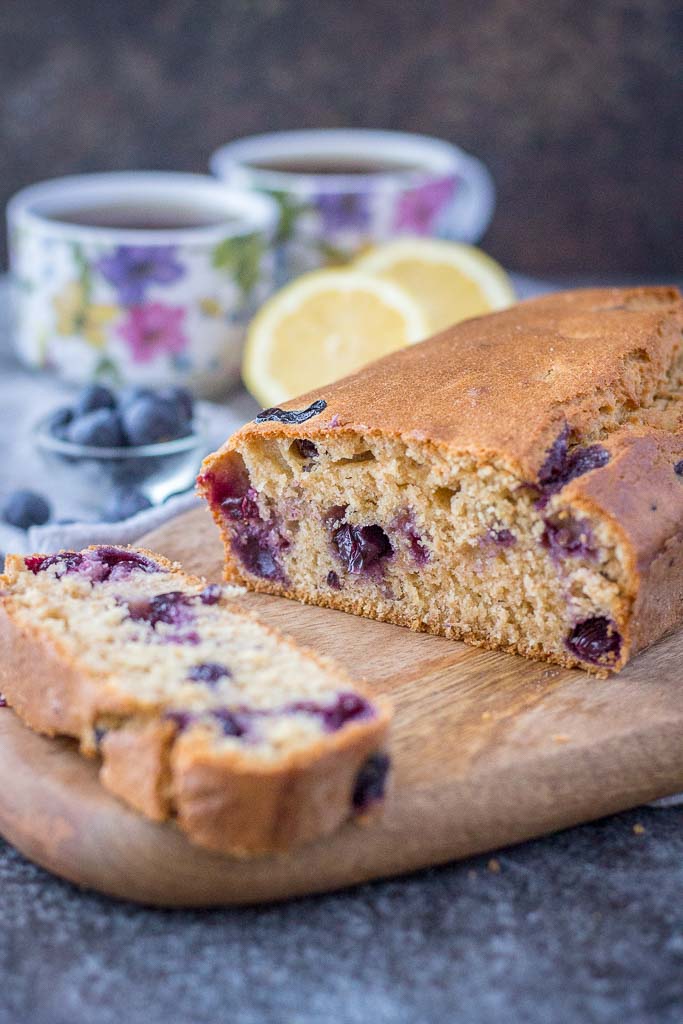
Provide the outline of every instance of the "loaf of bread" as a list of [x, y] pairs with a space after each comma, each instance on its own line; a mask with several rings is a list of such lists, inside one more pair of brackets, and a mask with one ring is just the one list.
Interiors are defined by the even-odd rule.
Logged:
[[102, 546], [54, 555], [8, 556], [0, 585], [0, 692], [25, 723], [43, 734], [75, 737], [83, 754], [101, 757], [101, 783], [123, 800], [155, 821], [173, 818], [193, 843], [222, 852], [244, 856], [279, 851], [330, 833], [351, 816], [368, 814], [382, 799], [389, 760], [383, 749], [390, 714], [385, 704], [371, 701], [335, 664], [299, 647], [235, 606], [228, 587], [210, 585], [149, 551]]
[[622, 668], [630, 658], [683, 619], [683, 303], [675, 288], [580, 290], [541, 298], [460, 325], [378, 361], [355, 374], [276, 409], [265, 410], [205, 461], [198, 483], [223, 534], [227, 580], [276, 594], [605, 675]]

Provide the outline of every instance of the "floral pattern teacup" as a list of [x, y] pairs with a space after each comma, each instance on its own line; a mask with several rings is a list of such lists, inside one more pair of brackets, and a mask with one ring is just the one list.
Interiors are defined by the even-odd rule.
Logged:
[[344, 263], [371, 245], [402, 235], [436, 236], [474, 243], [483, 235], [494, 211], [494, 191], [491, 177], [483, 164], [446, 141], [406, 133], [360, 129], [356, 130], [319, 130], [273, 133], [240, 139], [214, 152], [210, 162], [211, 170], [228, 184], [268, 194], [277, 201], [280, 211], [277, 279], [280, 283], [310, 269]]
[[53, 370], [67, 380], [80, 383], [103, 379], [115, 384], [183, 383], [199, 395], [217, 396], [238, 382], [243, 338], [249, 318], [273, 288], [272, 242], [279, 213], [272, 199], [222, 185], [206, 176], [157, 172], [131, 172], [67, 177], [32, 186], [15, 195], [8, 207], [11, 267], [16, 303], [15, 337], [18, 354], [27, 365]]

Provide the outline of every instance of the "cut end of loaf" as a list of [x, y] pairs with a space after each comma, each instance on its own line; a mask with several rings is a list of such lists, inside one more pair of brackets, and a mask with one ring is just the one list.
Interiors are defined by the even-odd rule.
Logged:
[[277, 409], [265, 411], [204, 463], [198, 485], [220, 527], [226, 550], [226, 579], [262, 590], [604, 675], [620, 670], [632, 655], [683, 620], [679, 565], [683, 483], [676, 466], [683, 463], [683, 301], [675, 288], [591, 289], [546, 296], [456, 326]]
[[243, 855], [281, 850], [329, 833], [345, 820], [380, 802], [384, 792], [367, 777], [383, 746], [389, 718], [387, 706], [373, 700], [332, 663], [294, 645], [232, 604], [236, 588], [208, 584], [149, 551], [100, 546], [48, 556], [9, 556], [0, 584], [7, 655], [0, 676], [0, 690], [27, 723], [43, 732], [76, 736], [84, 753], [102, 758], [101, 780], [106, 787], [154, 821], [174, 817], [190, 839], [210, 848]]
[[621, 668], [628, 656], [625, 622], [626, 555], [611, 525], [564, 505], [555, 498], [562, 484], [609, 461], [609, 450], [597, 444], [569, 451], [564, 433], [551, 453], [540, 481], [521, 481], [506, 465], [466, 456], [448, 459], [428, 443], [349, 433], [341, 429], [306, 439], [245, 437], [236, 449], [210, 459], [199, 481], [226, 543], [227, 579], [249, 586], [463, 640], [604, 673]]

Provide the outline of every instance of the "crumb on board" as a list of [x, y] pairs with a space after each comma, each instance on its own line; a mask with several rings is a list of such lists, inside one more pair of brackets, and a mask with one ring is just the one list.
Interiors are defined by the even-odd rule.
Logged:
[[632, 831], [636, 835], [641, 835], [645, 834], [646, 830], [644, 826], [638, 822], [633, 825]]
[[499, 860], [495, 858], [490, 858], [487, 864], [488, 870], [492, 873], [498, 874], [501, 870], [501, 866]]
[[565, 743], [570, 742], [571, 737], [567, 734], [561, 733], [556, 733], [558, 734], [553, 734], [552, 738], [554, 742], [559, 743]]

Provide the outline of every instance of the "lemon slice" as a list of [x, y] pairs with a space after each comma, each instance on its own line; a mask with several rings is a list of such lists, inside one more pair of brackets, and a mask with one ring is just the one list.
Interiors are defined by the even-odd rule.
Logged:
[[377, 247], [354, 261], [353, 269], [399, 285], [420, 304], [427, 319], [430, 333], [434, 333], [454, 323], [508, 306], [516, 300], [510, 280], [498, 263], [480, 250], [469, 245], [433, 239], [403, 238]]
[[271, 406], [328, 383], [356, 370], [369, 362], [420, 340], [429, 333], [426, 319], [418, 303], [393, 282], [350, 270], [323, 270], [304, 275], [282, 289], [266, 302], [252, 322], [248, 332], [242, 368], [244, 383], [263, 406]]

